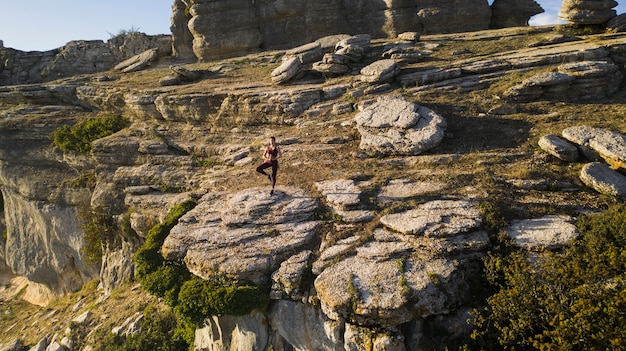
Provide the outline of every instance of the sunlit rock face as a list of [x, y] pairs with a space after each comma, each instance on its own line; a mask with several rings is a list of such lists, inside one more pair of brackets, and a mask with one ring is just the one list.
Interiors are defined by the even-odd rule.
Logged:
[[491, 20], [491, 9], [485, 0], [459, 0], [391, 1], [376, 0], [360, 1], [341, 1], [337, 0], [319, 1], [306, 0], [288, 1], [265, 0], [257, 1], [247, 0], [225, 1], [191, 0], [187, 6], [173, 6], [172, 25], [177, 34], [174, 38], [174, 47], [182, 53], [187, 52], [184, 48], [189, 42], [185, 34], [185, 28], [188, 28], [193, 36], [193, 51], [198, 59], [203, 60], [234, 55], [266, 49], [284, 48], [316, 40], [322, 37], [339, 33], [356, 34], [366, 33], [376, 38], [385, 37], [395, 37], [402, 32], [415, 31], [427, 33], [458, 32], [487, 29]]

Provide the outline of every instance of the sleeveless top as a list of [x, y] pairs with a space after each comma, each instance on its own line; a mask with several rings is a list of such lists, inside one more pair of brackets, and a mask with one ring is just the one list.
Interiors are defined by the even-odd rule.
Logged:
[[[272, 156], [273, 158], [277, 157], [278, 153], [278, 148], [274, 148], [273, 150], [269, 147], [268, 147], [266, 152]], [[271, 161], [275, 161], [277, 160], [273, 160]]]

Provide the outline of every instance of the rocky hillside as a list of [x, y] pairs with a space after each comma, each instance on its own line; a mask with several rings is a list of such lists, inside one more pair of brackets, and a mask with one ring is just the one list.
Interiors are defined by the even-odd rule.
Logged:
[[[574, 223], [578, 215], [602, 210], [626, 198], [626, 139], [624, 71], [626, 60], [626, 34], [573, 33], [568, 27], [521, 28], [423, 36], [407, 33], [395, 40], [372, 39], [368, 36], [333, 36], [287, 51], [271, 51], [224, 60], [182, 65], [169, 57], [159, 57], [149, 51], [103, 73], [82, 75], [42, 84], [0, 86], [0, 184], [2, 205], [0, 269], [3, 285], [0, 343], [61, 349], [87, 349], [109, 332], [132, 334], [148, 304], [165, 306], [136, 287], [134, 255], [155, 225], [165, 220], [169, 209], [190, 199], [198, 204], [172, 227], [159, 252], [166, 261], [183, 263], [192, 275], [208, 282], [224, 276], [265, 289], [270, 301], [246, 316], [213, 316], [194, 334], [196, 350], [261, 349], [284, 350], [419, 350], [452, 348], [469, 333], [468, 314], [486, 298], [481, 259], [503, 235], [515, 245], [531, 252], [557, 249], [579, 233]], [[125, 128], [92, 142], [87, 153], [62, 149], [51, 142], [51, 135], [62, 126], [75, 126], [107, 116], [122, 116]], [[255, 172], [270, 136], [275, 136], [282, 150], [274, 194], [267, 178]], [[97, 226], [103, 253], [94, 261], [87, 249], [91, 224]], [[46, 307], [25, 307], [21, 299]]]

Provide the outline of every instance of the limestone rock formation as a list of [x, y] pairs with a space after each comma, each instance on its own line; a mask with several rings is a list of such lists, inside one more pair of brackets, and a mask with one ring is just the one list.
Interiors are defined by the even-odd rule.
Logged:
[[580, 179], [584, 184], [600, 193], [622, 198], [626, 197], [626, 177], [623, 173], [626, 168], [626, 136], [617, 132], [605, 129], [582, 125], [563, 129], [562, 135], [566, 140], [550, 135], [542, 137], [540, 145], [543, 149], [557, 157], [567, 161], [575, 161], [573, 146], [590, 161], [595, 161], [585, 165], [581, 170]]
[[[594, 155], [598, 155], [613, 169], [619, 169], [626, 170], [626, 136], [620, 133], [602, 128], [597, 128], [584, 125], [566, 128], [562, 132], [563, 137], [572, 142], [586, 149], [593, 151]], [[592, 155], [591, 159], [596, 158]]]
[[534, 0], [526, 0], [522, 1], [518, 0], [494, 0], [491, 6], [492, 14], [490, 28], [501, 28], [521, 26], [527, 26], [529, 23], [529, 19], [533, 16], [545, 12], [543, 8]]
[[128, 73], [138, 71], [143, 69], [155, 61], [158, 57], [158, 49], [150, 49], [134, 56], [116, 65], [113, 69], [118, 70], [124, 73]]
[[4, 85], [25, 84], [45, 82], [74, 75], [94, 73], [109, 70], [122, 61], [150, 49], [156, 50], [159, 57], [168, 56], [172, 53], [172, 41], [169, 35], [150, 36], [137, 32], [111, 38], [106, 43], [100, 40], [90, 41], [72, 41], [60, 48], [43, 52], [34, 51], [28, 52], [7, 48], [0, 50], [0, 74], [0, 86]]
[[182, 60], [197, 60], [193, 51], [193, 36], [187, 25], [187, 23], [191, 16], [189, 10], [192, 3], [188, 0], [174, 0], [172, 7], [172, 14], [170, 20], [171, 25], [170, 28], [172, 40], [172, 56]]
[[541, 137], [538, 143], [541, 148], [556, 157], [563, 160], [570, 162], [574, 162], [578, 160], [580, 154], [577, 147], [573, 144], [568, 142], [557, 136], [553, 135], [547, 135], [542, 137]]
[[616, 16], [616, 12], [613, 8], [619, 4], [613, 0], [564, 0], [562, 3], [558, 18], [569, 22], [575, 24], [585, 25], [604, 24]]
[[275, 195], [270, 197], [268, 190], [252, 189], [234, 194], [223, 199], [215, 199], [213, 194], [207, 194], [192, 211], [183, 217], [167, 238], [162, 248], [163, 255], [168, 259], [184, 259], [190, 272], [209, 280], [214, 274], [225, 273], [258, 284], [269, 284], [271, 274], [278, 269], [281, 263], [304, 248], [315, 240], [317, 222], [313, 220], [313, 212], [317, 207], [316, 201], [298, 189], [290, 188], [277, 188]]
[[376, 103], [364, 108], [355, 118], [361, 138], [360, 148], [370, 153], [388, 155], [416, 155], [435, 147], [443, 140], [446, 124], [445, 120], [435, 112], [427, 108], [405, 100], [400, 96], [380, 97]]
[[550, 215], [539, 218], [513, 221], [507, 230], [509, 236], [517, 246], [530, 250], [539, 251], [546, 249], [558, 249], [574, 239], [579, 235], [578, 229], [574, 224], [574, 219], [568, 216], [560, 216]]
[[172, 24], [176, 52], [186, 52], [185, 46], [190, 44], [183, 28], [188, 27], [193, 37], [193, 51], [198, 59], [205, 60], [265, 49], [292, 47], [310, 42], [322, 37], [339, 33], [357, 34], [366, 32], [376, 38], [385, 37], [395, 37], [399, 34], [410, 31], [424, 33], [456, 32], [485, 29], [489, 26], [491, 11], [487, 2], [479, 0], [470, 0], [422, 1], [419, 5], [411, 2], [347, 2], [336, 0], [322, 2], [309, 0], [302, 0], [287, 3], [275, 1], [225, 0], [218, 1], [198, 0], [189, 0], [175, 3]]
[[626, 176], [612, 169], [606, 164], [598, 162], [591, 162], [593, 163], [586, 164], [581, 171], [580, 178], [586, 185], [602, 194], [613, 196], [622, 199], [626, 198]]
[[619, 90], [619, 86], [623, 78], [618, 66], [611, 62], [597, 61], [584, 61], [563, 64], [558, 67], [558, 72], [547, 72], [538, 74], [509, 89], [505, 94], [505, 98], [512, 101], [533, 101], [539, 99], [569, 101], [592, 101], [610, 96]]
[[625, 32], [626, 30], [626, 14], [621, 14], [615, 17], [614, 17], [606, 23], [607, 29], [608, 30], [614, 32]]

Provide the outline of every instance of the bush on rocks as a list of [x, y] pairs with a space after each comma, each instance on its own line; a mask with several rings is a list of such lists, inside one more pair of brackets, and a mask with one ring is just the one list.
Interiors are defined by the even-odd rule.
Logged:
[[211, 280], [205, 280], [191, 274], [182, 261], [166, 261], [160, 253], [161, 246], [171, 230], [183, 215], [195, 207], [197, 203], [191, 199], [172, 208], [163, 222], [152, 228], [149, 232], [145, 243], [136, 253], [134, 259], [136, 266], [137, 276], [143, 288], [150, 293], [163, 299], [174, 310], [179, 322], [176, 333], [176, 338], [185, 340], [189, 345], [193, 345], [195, 329], [202, 327], [205, 319], [214, 315], [245, 315], [258, 308], [265, 308], [269, 300], [267, 289], [253, 285], [240, 282], [236, 279], [224, 276], [217, 276]]
[[474, 321], [477, 328], [472, 335], [475, 343], [470, 349], [575, 349], [586, 350], [623, 349], [626, 345], [626, 337], [621, 327], [626, 324], [626, 317], [623, 312], [626, 307], [626, 283], [623, 278], [626, 271], [626, 258], [623, 249], [626, 245], [626, 205], [620, 204], [603, 213], [587, 215], [580, 218], [578, 226], [582, 236], [575, 240], [561, 253], [546, 253], [532, 260], [522, 252], [513, 253], [501, 261], [502, 265], [487, 268], [487, 276], [496, 278], [500, 291], [487, 299], [488, 305]]

